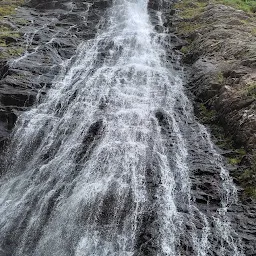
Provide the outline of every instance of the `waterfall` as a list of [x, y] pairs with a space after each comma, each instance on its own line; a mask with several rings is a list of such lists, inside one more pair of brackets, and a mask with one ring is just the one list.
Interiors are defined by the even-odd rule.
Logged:
[[[182, 70], [176, 70], [166, 53], [167, 47], [172, 48], [168, 30], [164, 25], [162, 12], [156, 12], [157, 24], [162, 30], [157, 31], [151, 21], [147, 0], [115, 0], [100, 21], [97, 34], [94, 39], [87, 40], [78, 47], [76, 55], [69, 60], [62, 63], [62, 68], [44, 99], [33, 108], [22, 114], [18, 120], [7, 155], [6, 171], [0, 182], [0, 256], [137, 256], [144, 255], [151, 256], [206, 255], [239, 256], [243, 255], [241, 244], [227, 216], [227, 208], [236, 201], [236, 189], [231, 180], [216, 147], [212, 143], [206, 128], [197, 122], [194, 116], [192, 105], [184, 92]], [[210, 190], [212, 184], [216, 184], [211, 198], [203, 193], [202, 186], [208, 186]]]

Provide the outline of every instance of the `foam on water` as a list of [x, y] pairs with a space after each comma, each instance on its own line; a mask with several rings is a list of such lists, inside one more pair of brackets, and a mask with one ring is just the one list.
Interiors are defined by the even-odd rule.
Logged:
[[[151, 23], [146, 0], [116, 0], [108, 11], [95, 39], [87, 41], [78, 47], [76, 56], [62, 64], [63, 67], [43, 102], [20, 117], [10, 147], [10, 161], [7, 174], [0, 180], [0, 244], [3, 256], [11, 255], [70, 256], [109, 255], [114, 256], [149, 255], [210, 255], [212, 240], [217, 240], [220, 247], [218, 255], [242, 255], [238, 239], [232, 237], [233, 231], [224, 211], [235, 198], [236, 192], [220, 157], [214, 147], [205, 128], [195, 121], [191, 104], [185, 95], [180, 74], [168, 63], [165, 48], [169, 32], [158, 34]], [[223, 181], [222, 195], [222, 203], [216, 216], [210, 216], [198, 208], [191, 191], [191, 167], [188, 160], [190, 146], [206, 147], [210, 152], [209, 161], [216, 169]], [[163, 26], [162, 13], [158, 11], [159, 26]], [[186, 247], [184, 234], [189, 238], [190, 247]], [[190, 226], [189, 232], [184, 229], [184, 222]], [[215, 223], [215, 228], [211, 227], [210, 222]], [[196, 226], [199, 219], [201, 227]]]

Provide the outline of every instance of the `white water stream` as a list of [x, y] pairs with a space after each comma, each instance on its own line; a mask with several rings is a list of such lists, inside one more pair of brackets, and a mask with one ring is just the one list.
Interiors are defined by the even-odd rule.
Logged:
[[[150, 21], [147, 0], [115, 0], [107, 13], [106, 19], [102, 18], [102, 26], [95, 38], [79, 46], [76, 56], [63, 64], [63, 68], [43, 101], [20, 117], [12, 140], [7, 174], [0, 179], [0, 256], [122, 256], [157, 255], [161, 256], [196, 255], [201, 256], [206, 255], [239, 256], [243, 254], [225, 213], [228, 207], [236, 198], [236, 191], [221, 160], [204, 127], [195, 121], [191, 104], [184, 93], [181, 76], [167, 61], [166, 51], [167, 33], [157, 33]], [[193, 168], [199, 157], [203, 168], [213, 168], [220, 179], [221, 203], [213, 213], [198, 207], [191, 190], [192, 184]], [[195, 156], [191, 155], [191, 147], [196, 151]], [[163, 25], [159, 11], [159, 26]]]

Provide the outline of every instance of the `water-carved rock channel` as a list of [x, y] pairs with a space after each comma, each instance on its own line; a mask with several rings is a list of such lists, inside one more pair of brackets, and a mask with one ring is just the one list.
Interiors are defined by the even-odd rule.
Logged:
[[5, 156], [6, 161], [0, 183], [0, 256], [142, 256], [214, 255], [229, 256], [255, 255], [255, 245], [252, 239], [241, 235], [243, 227], [235, 221], [235, 215], [242, 214], [238, 207], [236, 189], [220, 156], [205, 127], [196, 121], [191, 103], [184, 92], [182, 68], [174, 51], [176, 40], [169, 30], [166, 14], [170, 12], [170, 1], [124, 0], [102, 1], [49, 1], [45, 3], [33, 0], [23, 9], [23, 14], [32, 17], [34, 30], [27, 31], [27, 50], [22, 57], [10, 63], [9, 72], [25, 72], [23, 68], [32, 64], [36, 95], [43, 92], [44, 96], [35, 98], [36, 104], [19, 116]]

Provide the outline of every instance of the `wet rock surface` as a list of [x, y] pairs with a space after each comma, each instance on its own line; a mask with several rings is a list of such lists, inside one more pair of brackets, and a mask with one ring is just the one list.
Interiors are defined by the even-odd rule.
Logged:
[[[65, 0], [61, 1], [39, 1], [33, 0], [17, 8], [16, 13], [11, 16], [4, 17], [2, 23], [7, 24], [12, 28], [9, 38], [4, 38], [4, 42], [0, 47], [0, 52], [5, 53], [0, 55], [0, 147], [2, 148], [10, 133], [20, 112], [27, 109], [40, 99], [51, 86], [54, 77], [60, 70], [62, 63], [72, 58], [76, 51], [79, 44], [94, 37], [100, 25], [99, 23], [107, 7], [111, 5], [111, 1], [69, 1]], [[14, 34], [17, 36], [10, 36]]]
[[[236, 153], [224, 142], [222, 154], [229, 157], [240, 165], [230, 170], [238, 187], [239, 202], [229, 208], [228, 215], [239, 238], [240, 237], [245, 250], [245, 255], [256, 255], [256, 226], [255, 222], [256, 216], [256, 205], [252, 191], [255, 189], [255, 164], [253, 160], [256, 148], [256, 101], [255, 94], [256, 78], [255, 67], [256, 38], [255, 31], [256, 25], [255, 16], [228, 6], [216, 4], [209, 4], [205, 1], [205, 8], [194, 0], [194, 6], [191, 2], [188, 6], [180, 4], [175, 16], [174, 22], [177, 36], [187, 41], [187, 45], [181, 45], [180, 49], [183, 54], [182, 61], [187, 66], [188, 76], [187, 88], [193, 93], [195, 102], [195, 109], [204, 122], [214, 130], [217, 126], [217, 134], [223, 130], [227, 137], [231, 137], [236, 148], [245, 148], [244, 156], [240, 159], [232, 158]], [[218, 205], [219, 194], [216, 175], [216, 169], [204, 171], [198, 162], [195, 170], [192, 188], [195, 189], [195, 199], [200, 205], [213, 203], [213, 208]], [[187, 15], [189, 7], [194, 15]], [[250, 192], [246, 196], [244, 191]], [[199, 152], [203, 148], [199, 146]]]
[[190, 18], [180, 18], [175, 22], [178, 27], [177, 32], [181, 37], [190, 41], [188, 45], [182, 49], [184, 54], [183, 61], [192, 68], [188, 86], [193, 92], [198, 102], [205, 104], [208, 109], [216, 111], [217, 116], [217, 120], [224, 128], [227, 134], [233, 138], [237, 146], [243, 146], [250, 152], [256, 149], [256, 110], [255, 95], [256, 77], [255, 68], [256, 36], [255, 32], [256, 24], [254, 16], [228, 6], [220, 5], [207, 5], [204, 10], [197, 15]]
[[[13, 19], [6, 19], [12, 26], [20, 31], [21, 37], [17, 39], [6, 38], [8, 44], [21, 47], [23, 51], [18, 58], [3, 58], [0, 62], [0, 148], [4, 145], [13, 127], [20, 112], [35, 104], [51, 85], [55, 76], [59, 71], [63, 62], [70, 59], [74, 55], [79, 44], [94, 37], [97, 30], [100, 26], [99, 21], [112, 1], [44, 1], [32, 0], [24, 6], [19, 8]], [[255, 99], [233, 94], [235, 81], [247, 79], [251, 84], [253, 71], [254, 59], [250, 57], [237, 61], [237, 57], [231, 62], [221, 59], [224, 63], [220, 63], [214, 51], [209, 54], [208, 48], [209, 40], [216, 40], [215, 34], [206, 39], [198, 34], [188, 35], [193, 37], [197, 45], [184, 56], [184, 62], [191, 64], [193, 70], [189, 86], [195, 94], [198, 101], [208, 101], [208, 108], [216, 108], [219, 114], [219, 119], [226, 127], [234, 132], [242, 131], [244, 137], [239, 136], [241, 144], [246, 143], [248, 149], [252, 150], [254, 143], [254, 123], [250, 117], [255, 105]], [[188, 145], [189, 157], [188, 161], [191, 172], [191, 187], [192, 201], [203, 213], [210, 216], [219, 209], [221, 201], [220, 170], [206, 157], [211, 151], [201, 143], [202, 138], [198, 136], [200, 127], [191, 121], [191, 126], [183, 133], [184, 138], [190, 134], [197, 138], [198, 144]], [[140, 250], [137, 255], [155, 255], [157, 250], [158, 227], [155, 200], [156, 193], [161, 182], [158, 177], [157, 170], [153, 169], [154, 163], [148, 165], [146, 185], [150, 196], [148, 208], [148, 212], [141, 216], [137, 246]], [[256, 247], [256, 226], [255, 222], [256, 212], [256, 205], [248, 200], [236, 204], [231, 207], [228, 214], [237, 233], [245, 246], [246, 255], [255, 255]], [[180, 251], [185, 255], [193, 255], [191, 234], [193, 229], [199, 230], [203, 228], [203, 220], [198, 210], [193, 213], [194, 218], [193, 223], [196, 227], [192, 226], [188, 209], [184, 205], [182, 195], [177, 195], [177, 202], [183, 202], [177, 205], [178, 210], [185, 220], [182, 225]], [[173, 133], [166, 114], [157, 111], [156, 115], [167, 145], [170, 150], [168, 153], [171, 157], [175, 151], [172, 139]], [[90, 144], [92, 140], [100, 134], [102, 123], [100, 121], [92, 125], [90, 132], [85, 138], [85, 145]], [[108, 223], [108, 218], [112, 214], [110, 205], [114, 202], [113, 196], [109, 196], [102, 214], [102, 223]], [[160, 5], [155, 1], [150, 1], [149, 6], [152, 19], [156, 19]], [[185, 42], [174, 35], [171, 39], [175, 49], [180, 49]], [[218, 255], [220, 242], [210, 238], [214, 250], [208, 255]], [[209, 11], [214, 12], [209, 17], [221, 14], [220, 7], [209, 7]], [[228, 33], [225, 28], [224, 34], [220, 33], [218, 37], [226, 39]], [[245, 124], [236, 128], [243, 115]], [[235, 54], [237, 50], [227, 53], [226, 58]], [[239, 26], [239, 22], [233, 20], [231, 26]], [[81, 153], [85, 154], [88, 150], [85, 146]], [[77, 159], [78, 163], [83, 160], [79, 154]], [[50, 153], [44, 156], [46, 160], [50, 158]], [[20, 24], [15, 23], [15, 19], [20, 20]], [[170, 61], [175, 62], [175, 58], [170, 57]], [[170, 26], [165, 20], [164, 26]], [[178, 112], [183, 106], [177, 106]], [[184, 124], [190, 121], [184, 118]], [[219, 16], [213, 21], [218, 22]], [[130, 206], [128, 201], [127, 212]], [[160, 30], [165, 28], [155, 27]], [[172, 48], [169, 55], [173, 54]], [[215, 41], [209, 46], [212, 50], [212, 45]], [[101, 107], [104, 108], [104, 101]], [[179, 185], [182, 186], [182, 179]], [[244, 116], [244, 112], [249, 114]], [[209, 16], [206, 12], [205, 17]], [[226, 46], [226, 50], [230, 47]], [[222, 75], [218, 75], [220, 71]]]

